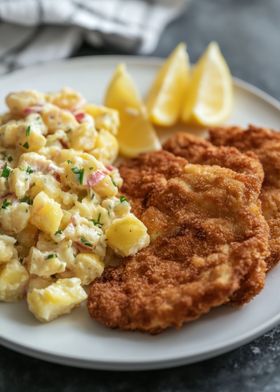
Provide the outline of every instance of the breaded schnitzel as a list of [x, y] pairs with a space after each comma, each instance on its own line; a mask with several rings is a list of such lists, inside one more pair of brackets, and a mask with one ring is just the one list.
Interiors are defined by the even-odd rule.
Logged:
[[[174, 155], [186, 158], [189, 162], [210, 165], [217, 165], [231, 169], [237, 172], [246, 174], [252, 178], [256, 192], [260, 193], [264, 175], [262, 166], [260, 162], [254, 154], [247, 155], [242, 153], [235, 148], [231, 147], [217, 147], [212, 145], [209, 141], [189, 134], [184, 132], [179, 132], [170, 137], [163, 146], [163, 149], [173, 153]], [[241, 304], [250, 301], [253, 297], [259, 293], [264, 286], [267, 267], [265, 260], [259, 259], [258, 263], [252, 266], [247, 276], [244, 277], [244, 281], [241, 285], [239, 290], [235, 293], [232, 299], [235, 303]]]
[[152, 238], [151, 244], [134, 256], [125, 259], [116, 267], [108, 267], [102, 276], [91, 284], [88, 302], [90, 316], [109, 327], [157, 333], [169, 327], [181, 327], [185, 322], [195, 319], [208, 312], [211, 308], [227, 303], [239, 288], [241, 283], [252, 267], [267, 255], [267, 244], [268, 228], [261, 212], [254, 180], [250, 176], [217, 166], [187, 164], [186, 160], [164, 151], [160, 151], [141, 155], [123, 164], [120, 169], [125, 184], [123, 190], [134, 206], [134, 211], [147, 226]]
[[162, 146], [163, 149], [172, 153], [177, 156], [185, 158], [188, 162], [193, 163], [212, 165], [216, 165], [228, 168], [239, 173], [243, 173], [251, 176], [256, 179], [256, 186], [260, 192], [264, 177], [264, 173], [262, 165], [256, 155], [252, 152], [242, 153], [234, 147], [216, 147], [207, 140], [184, 132], [179, 132], [172, 135]]
[[269, 225], [271, 238], [269, 242], [270, 246], [271, 254], [267, 259], [268, 269], [270, 269], [279, 262], [280, 258], [280, 175], [280, 133], [271, 130], [250, 125], [247, 130], [239, 127], [223, 127], [209, 130], [210, 137], [210, 141], [217, 146], [233, 146], [243, 152], [253, 151], [262, 163], [264, 170], [265, 176], [260, 197], [262, 204], [263, 213]]

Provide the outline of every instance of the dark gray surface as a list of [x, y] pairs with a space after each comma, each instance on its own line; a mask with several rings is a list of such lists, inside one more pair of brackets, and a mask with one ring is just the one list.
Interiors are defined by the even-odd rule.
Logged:
[[[277, 328], [254, 342], [223, 356], [197, 364], [168, 370], [132, 373], [91, 371], [64, 367], [29, 358], [0, 347], [0, 392], [16, 392], [25, 390], [29, 392], [52, 391], [72, 392], [81, 391], [108, 392], [138, 392], [142, 391], [161, 392], [233, 392], [240, 391], [269, 392], [280, 391], [280, 328]], [[193, 0], [188, 12], [184, 14], [165, 31], [154, 55], [166, 56], [179, 41], [187, 40], [191, 60], [195, 61], [210, 40], [215, 40], [219, 42], [232, 70], [233, 74], [263, 89], [280, 100], [280, 0]], [[82, 55], [106, 53], [119, 53], [114, 49], [97, 51], [84, 45], [75, 55]], [[280, 300], [278, 297], [270, 300]]]

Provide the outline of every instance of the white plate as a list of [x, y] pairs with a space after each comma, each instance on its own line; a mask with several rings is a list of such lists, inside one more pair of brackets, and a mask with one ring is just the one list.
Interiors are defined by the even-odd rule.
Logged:
[[[189, 324], [178, 331], [170, 330], [156, 336], [107, 329], [91, 320], [87, 314], [85, 306], [47, 325], [39, 324], [27, 310], [24, 302], [16, 304], [0, 304], [0, 342], [5, 346], [35, 357], [63, 364], [99, 369], [122, 370], [149, 369], [161, 368], [190, 363], [218, 355], [246, 343], [260, 335], [280, 322], [280, 301], [274, 299], [280, 298], [280, 267], [276, 267], [268, 276], [266, 287], [259, 296], [249, 304], [240, 309], [224, 307], [212, 311], [206, 316], [195, 322]], [[89, 101], [101, 103], [106, 86], [116, 65], [120, 62], [126, 62], [142, 93], [145, 93], [160, 63], [159, 59], [110, 56], [72, 59], [68, 61], [42, 65], [14, 73], [1, 79], [0, 103], [9, 91], [33, 88], [45, 91], [56, 90], [63, 86], [70, 86], [82, 92]], [[247, 125], [248, 121], [255, 124], [278, 128], [280, 113], [279, 103], [257, 89], [235, 79], [235, 106], [230, 123]], [[1, 111], [5, 109], [2, 103]]]

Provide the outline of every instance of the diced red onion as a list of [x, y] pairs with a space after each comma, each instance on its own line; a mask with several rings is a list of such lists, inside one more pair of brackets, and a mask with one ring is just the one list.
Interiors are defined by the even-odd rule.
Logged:
[[74, 242], [74, 244], [77, 249], [78, 250], [82, 253], [89, 252], [89, 250], [94, 248], [96, 246], [90, 247], [89, 247], [80, 242]]
[[88, 176], [87, 181], [87, 185], [90, 187], [92, 187], [96, 185], [106, 177], [106, 174], [99, 170], [96, 171]]
[[27, 114], [36, 113], [40, 113], [42, 110], [42, 106], [44, 105], [36, 105], [34, 106], [25, 108], [24, 110], [24, 114], [29, 115]]
[[84, 120], [85, 114], [86, 113], [80, 112], [78, 113], [76, 113], [75, 116], [76, 120], [80, 123]]
[[106, 168], [107, 170], [112, 171], [113, 171], [114, 167], [111, 165], [107, 165]]

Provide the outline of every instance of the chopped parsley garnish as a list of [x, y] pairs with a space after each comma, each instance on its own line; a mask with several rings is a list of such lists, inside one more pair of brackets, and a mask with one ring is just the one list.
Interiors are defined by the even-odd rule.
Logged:
[[64, 132], [69, 133], [73, 130], [70, 128], [68, 129]]
[[122, 195], [121, 197], [120, 195], [120, 203], [127, 202], [127, 201], [126, 197]]
[[29, 165], [26, 169], [26, 171], [28, 174], [32, 174], [34, 171]]
[[13, 160], [12, 156], [8, 156], [7, 160], [9, 161], [7, 162], [12, 162]]
[[74, 163], [70, 160], [67, 160], [68, 165], [69, 164], [70, 164]]
[[20, 202], [24, 202], [30, 205], [34, 204], [33, 203], [33, 201], [30, 197], [26, 196], [22, 198], [21, 197]]
[[117, 185], [113, 178], [111, 176], [111, 180], [113, 184], [113, 185], [117, 187]]
[[10, 202], [6, 199], [5, 199], [2, 204], [2, 208], [1, 206], [2, 209], [8, 209], [6, 208], [12, 204], [11, 202]]
[[26, 141], [23, 145], [23, 146], [25, 149], [29, 149], [29, 143], [27, 142]]
[[48, 257], [47, 255], [45, 259], [47, 260], [57, 257], [57, 255], [55, 254], [49, 254]]
[[83, 184], [84, 173], [84, 169], [80, 169], [76, 167], [74, 167], [71, 169], [74, 174], [76, 174], [78, 182], [81, 184]]
[[87, 239], [86, 239], [83, 237], [81, 237], [81, 241], [85, 246], [92, 247], [93, 246], [92, 243], [88, 242]]
[[28, 126], [25, 131], [27, 137], [30, 136], [31, 128], [32, 127]]
[[59, 235], [62, 234], [62, 229], [61, 231], [60, 229], [56, 231], [55, 234], [55, 235]]
[[7, 165], [6, 163], [2, 170], [1, 177], [8, 178], [12, 170], [11, 170]]
[[100, 221], [101, 217], [101, 213], [100, 212], [96, 220], [95, 219], [91, 219], [91, 220], [94, 225], [99, 227], [100, 229], [103, 225]]

